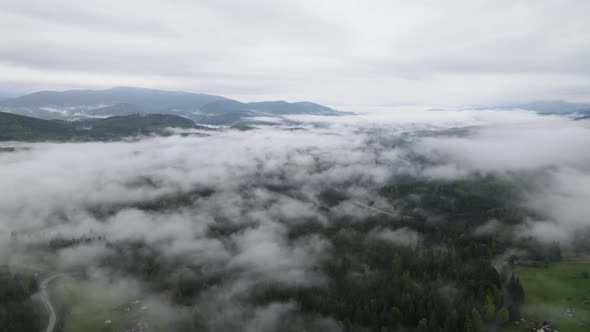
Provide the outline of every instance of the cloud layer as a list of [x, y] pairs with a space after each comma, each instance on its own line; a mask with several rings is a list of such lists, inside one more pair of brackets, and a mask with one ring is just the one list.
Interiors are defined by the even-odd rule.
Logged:
[[[537, 217], [510, 229], [514, 236], [533, 236], [542, 241], [568, 243], [578, 231], [588, 229], [590, 172], [586, 142], [590, 141], [589, 123], [555, 116], [541, 116], [528, 112], [477, 111], [416, 111], [337, 117], [304, 117], [314, 123], [295, 130], [285, 127], [263, 128], [247, 131], [217, 131], [205, 136], [186, 136], [154, 137], [124, 142], [92, 143], [2, 143], [11, 146], [29, 148], [0, 154], [0, 246], [7, 247], [11, 232], [18, 232], [20, 240], [29, 244], [28, 252], [1, 257], [2, 261], [22, 259], [21, 254], [41, 254], [33, 250], [55, 239], [93, 237], [101, 240], [56, 250], [55, 256], [43, 251], [44, 261], [64, 270], [91, 267], [106, 257], [120, 257], [116, 247], [104, 244], [139, 243], [146, 245], [157, 260], [189, 269], [185, 273], [199, 273], [206, 278], [227, 275], [194, 299], [204, 317], [220, 317], [205, 321], [212, 330], [235, 330], [237, 324], [249, 330], [275, 330], [287, 321], [300, 326], [316, 325], [326, 329], [336, 329], [330, 318], [297, 316], [297, 307], [291, 302], [276, 302], [263, 306], [252, 306], [249, 300], [260, 284], [296, 287], [323, 287], [328, 282], [319, 267], [331, 257], [332, 243], [318, 233], [294, 238], [289, 234], [299, 225], [309, 222], [325, 225], [343, 219], [358, 223], [370, 215], [396, 214], [395, 208], [379, 194], [379, 190], [404, 174], [426, 180], [448, 181], [489, 174], [503, 177], [526, 189], [522, 206], [535, 211]], [[380, 226], [369, 232], [371, 240], [385, 241], [404, 246], [414, 246], [422, 242], [422, 234], [408, 227], [394, 228]], [[506, 228], [501, 219], [492, 221], [474, 231], [474, 235], [490, 234]]]
[[585, 14], [590, 9], [586, 1], [545, 1], [525, 2], [499, 1], [454, 1], [443, 4], [433, 1], [414, 3], [391, 1], [322, 0], [313, 3], [253, 1], [243, 4], [232, 1], [106, 1], [91, 9], [74, 1], [9, 1], [0, 4], [0, 88], [10, 91], [130, 85], [183, 90], [225, 95], [246, 100], [283, 99], [297, 100], [306, 99], [333, 104], [459, 104], [546, 98], [590, 101], [586, 88], [589, 83], [590, 38]]

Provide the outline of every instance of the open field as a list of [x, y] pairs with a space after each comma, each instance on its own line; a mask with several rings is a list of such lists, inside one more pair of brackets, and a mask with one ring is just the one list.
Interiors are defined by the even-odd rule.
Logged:
[[[525, 304], [522, 312], [523, 316], [529, 319], [550, 321], [555, 329], [560, 331], [575, 332], [590, 331], [590, 263], [579, 260], [571, 259], [563, 262], [549, 264], [546, 268], [526, 265], [520, 265], [515, 269], [525, 290]], [[504, 331], [519, 331], [513, 327], [510, 329]]]
[[[122, 283], [115, 284], [99, 279], [80, 280], [72, 278], [63, 278], [57, 281], [52, 294], [58, 314], [58, 325], [63, 324], [63, 332], [75, 332], [79, 331], [92, 332], [117, 331], [126, 331], [135, 327], [135, 331], [161, 331], [151, 320], [147, 310], [141, 300], [141, 296], [134, 288]], [[138, 329], [137, 322], [150, 328]], [[105, 321], [110, 321], [109, 326], [105, 326]], [[65, 308], [65, 314], [61, 308]]]

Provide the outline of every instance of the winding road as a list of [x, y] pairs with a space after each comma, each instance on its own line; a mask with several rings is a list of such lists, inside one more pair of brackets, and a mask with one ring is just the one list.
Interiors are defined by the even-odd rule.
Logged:
[[57, 320], [55, 310], [50, 300], [49, 295], [47, 291], [47, 287], [50, 282], [56, 278], [63, 275], [54, 273], [50, 275], [41, 282], [40, 287], [40, 293], [41, 299], [47, 310], [49, 318], [48, 325], [45, 332], [52, 332], [55, 327]]
[[[63, 276], [61, 273], [51, 272], [46, 278], [41, 281], [40, 288], [40, 296], [43, 303], [47, 311], [49, 320], [46, 332], [53, 332], [57, 321], [57, 318], [55, 310], [50, 300], [49, 295], [47, 291], [47, 287], [50, 282], [58, 277]], [[35, 271], [41, 273], [48, 273], [49, 271], [45, 269], [30, 265], [24, 264], [11, 264], [11, 265], [25, 269]]]
[[[60, 273], [52, 272], [46, 277], [42, 280], [39, 287], [40, 289], [40, 297], [47, 311], [49, 321], [45, 332], [53, 332], [57, 321], [57, 318], [55, 310], [50, 300], [49, 295], [47, 289], [48, 284], [53, 280], [64, 275]], [[14, 266], [29, 270], [35, 271], [39, 273], [48, 273], [48, 270], [37, 267], [31, 265], [23, 264], [11, 264]]]

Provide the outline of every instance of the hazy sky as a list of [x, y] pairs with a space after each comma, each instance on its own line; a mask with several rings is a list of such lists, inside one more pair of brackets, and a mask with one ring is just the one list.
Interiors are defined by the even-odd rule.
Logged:
[[542, 99], [563, 99], [575, 101], [590, 101], [590, 1], [437, 1], [317, 0], [311, 1], [147, 0], [135, 1], [107, 0], [94, 2], [54, 0], [2, 0], [0, 4], [0, 93], [26, 92], [41, 89], [96, 88], [127, 85], [217, 94], [245, 100], [285, 99], [290, 100], [310, 100], [333, 105], [355, 104], [360, 105], [402, 104], [459, 105]]

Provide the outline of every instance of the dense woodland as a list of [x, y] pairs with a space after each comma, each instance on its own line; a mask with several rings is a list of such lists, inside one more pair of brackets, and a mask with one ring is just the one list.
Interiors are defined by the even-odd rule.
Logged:
[[[478, 178], [474, 180], [442, 183], [407, 180], [392, 186], [383, 187], [382, 193], [404, 212], [400, 218], [376, 216], [359, 223], [336, 222], [328, 227], [310, 225], [294, 230], [293, 237], [308, 233], [319, 233], [330, 239], [333, 245], [332, 259], [326, 262], [323, 271], [331, 280], [330, 287], [282, 292], [275, 290], [265, 293], [260, 300], [268, 300], [274, 296], [295, 298], [305, 312], [334, 316], [345, 330], [354, 330], [361, 327], [384, 331], [395, 330], [401, 327], [423, 331], [481, 331], [519, 317], [519, 308], [524, 299], [524, 293], [517, 276], [502, 276], [492, 265], [493, 258], [508, 248], [511, 243], [498, 241], [494, 236], [472, 236], [470, 231], [493, 217], [514, 222], [525, 212], [513, 204], [518, 192], [501, 180], [493, 178]], [[370, 238], [370, 230], [382, 227], [406, 227], [414, 229], [424, 236], [423, 241], [415, 246], [402, 246]], [[428, 221], [429, 212], [437, 216], [437, 221]], [[421, 195], [418, 201], [407, 198], [417, 194]]]
[[40, 331], [39, 317], [32, 303], [31, 295], [37, 291], [38, 287], [36, 279], [31, 277], [12, 273], [5, 267], [0, 267], [0, 326], [3, 332], [23, 332]]
[[[332, 317], [343, 330], [396, 331], [400, 329], [419, 331], [490, 331], [520, 317], [520, 307], [526, 296], [518, 278], [510, 269], [513, 257], [501, 268], [494, 266], [494, 259], [510, 248], [516, 247], [534, 254], [532, 258], [539, 261], [560, 260], [560, 246], [542, 244], [534, 240], [516, 241], [497, 232], [492, 234], [478, 234], [475, 230], [491, 219], [501, 220], [506, 227], [517, 224], [530, 212], [516, 204], [523, 189], [504, 179], [496, 177], [475, 177], [469, 180], [453, 181], [427, 181], [405, 178], [381, 189], [380, 194], [400, 213], [398, 217], [376, 214], [361, 221], [343, 218], [324, 223], [311, 220], [292, 226], [288, 235], [291, 242], [313, 234], [331, 242], [330, 250], [319, 271], [328, 280], [324, 285], [315, 287], [289, 287], [266, 283], [259, 284], [246, 303], [251, 306], [262, 305], [278, 301], [290, 301], [296, 304], [301, 313], [310, 317]], [[49, 245], [50, 250], [96, 241], [103, 242], [116, 253], [104, 259], [102, 264], [118, 274], [129, 275], [144, 281], [154, 292], [167, 294], [176, 305], [187, 308], [192, 314], [180, 319], [176, 326], [177, 331], [207, 330], [194, 301], [201, 293], [233, 276], [222, 274], [203, 274], [200, 266], [182, 266], [141, 242], [111, 242], [101, 237], [85, 237], [78, 239], [55, 239]], [[207, 196], [211, 192], [191, 192], [184, 195], [166, 197], [157, 202], [147, 202], [136, 208], [155, 211], [184, 206], [201, 197]], [[402, 244], [375, 238], [375, 229], [409, 229], [422, 236], [416, 243]], [[323, 192], [320, 198], [327, 209], [345, 199], [336, 189]], [[211, 236], [225, 237], [243, 229], [221, 223], [210, 228]], [[284, 321], [284, 330], [289, 331], [290, 321]], [[97, 216], [113, 212], [101, 209]]]
[[163, 135], [170, 134], [165, 130], [171, 127], [189, 129], [209, 129], [205, 127], [198, 126], [191, 120], [179, 116], [167, 114], [134, 114], [123, 116], [114, 116], [106, 118], [90, 119], [83, 119], [75, 121], [51, 120], [44, 120], [10, 113], [0, 112], [0, 141], [28, 141], [32, 142], [39, 141], [99, 141], [120, 140], [126, 137], [155, 134]]

